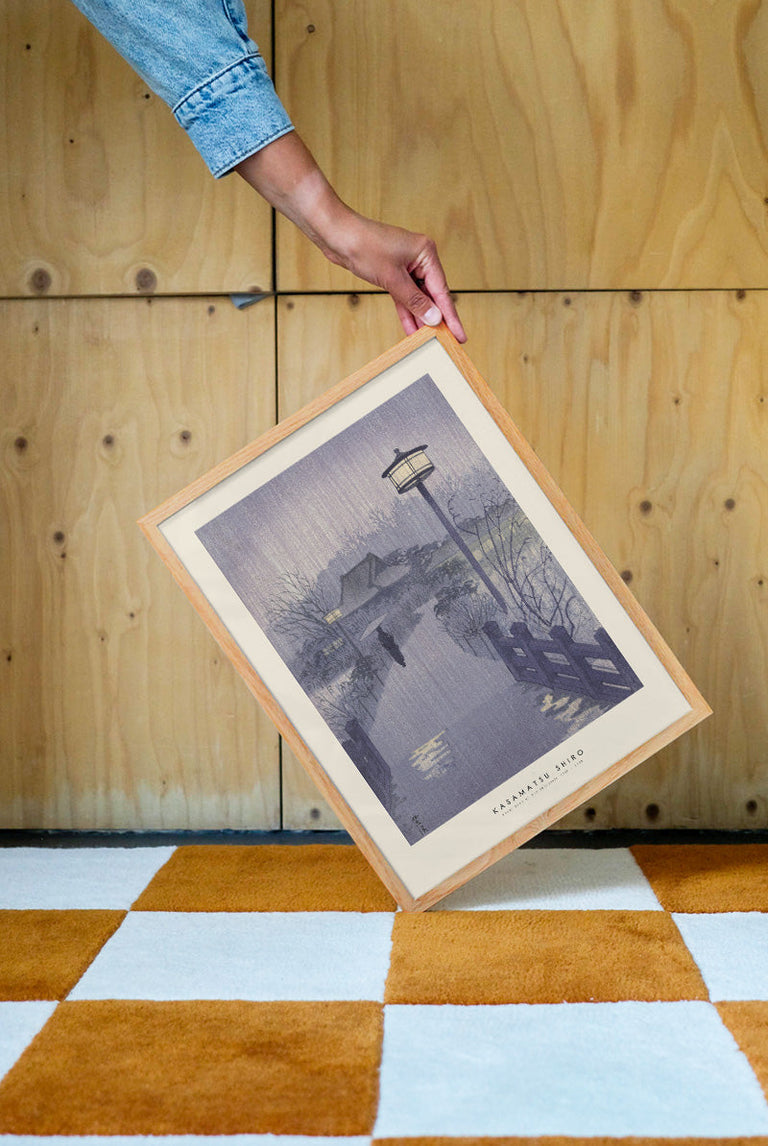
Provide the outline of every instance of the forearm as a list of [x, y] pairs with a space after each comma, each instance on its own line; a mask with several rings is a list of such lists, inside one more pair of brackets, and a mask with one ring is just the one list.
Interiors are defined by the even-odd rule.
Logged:
[[298, 134], [294, 131], [248, 157], [236, 167], [238, 173], [277, 210], [297, 226], [331, 261], [339, 261], [340, 237], [358, 216], [339, 198]]

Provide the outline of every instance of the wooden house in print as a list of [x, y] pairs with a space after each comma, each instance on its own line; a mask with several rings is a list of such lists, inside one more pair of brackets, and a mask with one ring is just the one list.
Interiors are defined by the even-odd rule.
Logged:
[[366, 622], [379, 606], [386, 612], [385, 599], [388, 590], [404, 578], [408, 571], [408, 565], [390, 565], [370, 551], [359, 563], [340, 577], [340, 598], [337, 615], [339, 619], [350, 621], [356, 629]]

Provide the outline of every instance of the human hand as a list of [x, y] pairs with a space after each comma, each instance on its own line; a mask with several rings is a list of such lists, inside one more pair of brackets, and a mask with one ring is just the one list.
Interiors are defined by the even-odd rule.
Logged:
[[237, 168], [241, 176], [283, 214], [294, 222], [323, 252], [329, 260], [348, 269], [364, 280], [387, 291], [392, 297], [405, 334], [410, 334], [423, 325], [436, 326], [443, 320], [459, 342], [466, 342], [466, 336], [449, 291], [435, 243], [428, 237], [364, 217], [345, 204], [337, 195], [297, 133], [290, 132], [241, 162]]
[[387, 291], [392, 298], [405, 333], [409, 334], [425, 325], [436, 326], [443, 320], [459, 342], [465, 342], [467, 337], [451, 296], [434, 241], [426, 236], [362, 217], [340, 203], [342, 219], [337, 225], [326, 229], [321, 247], [331, 261], [346, 268], [364, 280]]

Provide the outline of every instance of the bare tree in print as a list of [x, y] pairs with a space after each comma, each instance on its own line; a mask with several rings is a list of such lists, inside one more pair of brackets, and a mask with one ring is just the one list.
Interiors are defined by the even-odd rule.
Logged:
[[[458, 643], [465, 645], [470, 651], [477, 652], [485, 648], [482, 635], [484, 625], [500, 615], [496, 604], [489, 594], [481, 591], [477, 581], [459, 576], [437, 590], [433, 611], [447, 633]], [[460, 573], [466, 572], [466, 565], [458, 560], [454, 563], [460, 566]]]
[[500, 480], [490, 475], [474, 472], [450, 498], [449, 508], [455, 524], [470, 540], [470, 547], [481, 552], [483, 558], [501, 580], [524, 621], [535, 631], [548, 633], [553, 626], [563, 626], [572, 637], [581, 623], [591, 614], [546, 544], [532, 526], [528, 518]]
[[330, 594], [322, 589], [319, 582], [297, 571], [293, 571], [282, 574], [270, 610], [270, 622], [273, 629], [298, 643], [305, 638], [327, 638], [329, 629], [326, 618], [336, 605]]
[[369, 658], [361, 658], [355, 664], [350, 672], [344, 677], [328, 684], [315, 697], [315, 702], [320, 713], [338, 737], [344, 739], [349, 721], [354, 719], [364, 726], [370, 723], [375, 711], [377, 685], [379, 681], [373, 661]]

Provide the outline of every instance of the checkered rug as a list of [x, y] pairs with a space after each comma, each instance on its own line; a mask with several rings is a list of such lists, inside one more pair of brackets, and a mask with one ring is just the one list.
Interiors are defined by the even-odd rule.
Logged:
[[13, 1142], [165, 1136], [165, 1142], [249, 1135], [245, 1144], [423, 1142], [603, 1142], [619, 1139], [768, 1141], [768, 844], [583, 849], [523, 848], [423, 915], [403, 914], [352, 846], [205, 846], [57, 849], [14, 847], [0, 850], [0, 1131]]

